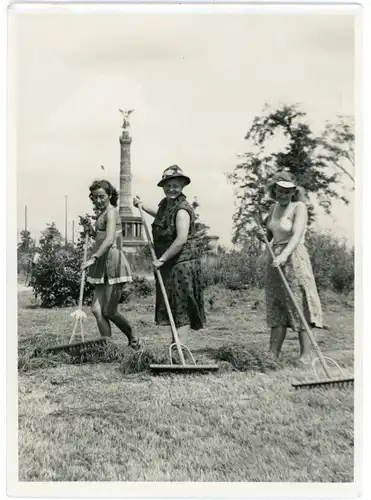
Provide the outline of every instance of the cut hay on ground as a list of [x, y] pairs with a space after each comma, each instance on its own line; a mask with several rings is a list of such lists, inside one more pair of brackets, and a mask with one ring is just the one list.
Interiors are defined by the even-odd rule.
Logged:
[[[58, 345], [67, 344], [66, 339], [53, 335], [45, 333], [19, 341], [18, 370], [22, 372], [65, 364], [98, 363], [118, 363], [123, 374], [146, 372], [150, 371], [150, 364], [170, 364], [169, 345], [143, 347], [138, 351], [133, 351], [129, 346], [120, 346], [108, 338], [105, 345], [99, 345], [92, 348], [83, 349], [78, 356], [65, 352], [61, 352], [57, 354], [45, 353], [46, 349]], [[252, 371], [264, 373], [277, 369], [281, 366], [263, 349], [256, 346], [245, 346], [241, 344], [233, 344], [231, 345], [224, 345], [216, 349], [206, 347], [193, 353], [197, 364], [207, 364], [220, 362], [222, 371]], [[175, 347], [172, 350], [172, 362], [179, 365], [179, 356]], [[188, 353], [184, 351], [186, 362], [192, 363]]]
[[35, 369], [45, 368], [62, 364], [70, 364], [93, 363], [101, 362], [106, 363], [119, 362], [123, 356], [123, 349], [110, 340], [107, 341], [106, 345], [100, 346], [96, 346], [90, 349], [82, 349], [79, 356], [73, 355], [62, 351], [56, 354], [46, 353], [46, 349], [60, 345], [65, 345], [69, 342], [64, 338], [49, 334], [42, 334], [19, 341], [18, 360], [18, 371], [23, 372]]
[[260, 348], [255, 346], [244, 347], [239, 344], [235, 344], [233, 345], [226, 345], [219, 348], [215, 353], [215, 359], [218, 360], [230, 363], [235, 370], [240, 371], [252, 371], [264, 373], [278, 369], [281, 365], [267, 352], [261, 347]]
[[133, 351], [125, 355], [121, 361], [120, 365], [120, 369], [122, 373], [126, 374], [131, 373], [136, 373], [148, 371], [150, 370], [150, 364], [169, 364], [170, 361], [168, 351], [165, 347], [154, 347], [148, 348], [144, 347], [137, 351]]

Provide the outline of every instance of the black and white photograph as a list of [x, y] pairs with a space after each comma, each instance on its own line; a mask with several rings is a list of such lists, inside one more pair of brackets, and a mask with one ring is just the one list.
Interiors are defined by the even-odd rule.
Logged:
[[[285, 9], [247, 9], [242, 6], [128, 5], [99, 6], [27, 5], [20, 3], [8, 10], [11, 133], [13, 138], [10, 154], [16, 178], [16, 332], [11, 332], [18, 386], [15, 448], [17, 480], [31, 497], [31, 486], [66, 483], [153, 483], [246, 483], [275, 485], [299, 484], [298, 496], [308, 494], [311, 486], [341, 486], [339, 495], [354, 491], [357, 475], [355, 384], [359, 359], [355, 326], [356, 191], [360, 173], [357, 71], [360, 9], [356, 7]], [[182, 486], [172, 497], [186, 493]]]

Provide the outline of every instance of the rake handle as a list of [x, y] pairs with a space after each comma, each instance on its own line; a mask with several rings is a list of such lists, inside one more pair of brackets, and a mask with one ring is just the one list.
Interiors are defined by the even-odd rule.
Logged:
[[[82, 310], [83, 302], [84, 287], [85, 281], [86, 272], [85, 268], [82, 272], [80, 283], [79, 304], [79, 310]], [[80, 321], [81, 335], [84, 342], [84, 334], [82, 324], [82, 320], [77, 315], [76, 317], [74, 327], [69, 342], [70, 344], [75, 336], [78, 323]], [[89, 236], [87, 232], [85, 235], [84, 247], [83, 262], [86, 262], [87, 258], [87, 255]]]
[[[158, 268], [155, 271], [162, 292], [172, 331], [182, 365], [185, 365], [185, 359], [180, 345], [180, 341], [178, 335], [176, 327], [171, 309], [162, 277], [161, 273]], [[142, 205], [140, 202], [138, 206], [144, 227], [148, 242], [149, 242], [151, 254], [153, 261], [157, 260], [157, 258], [148, 225], [145, 219], [143, 211]]]
[[[86, 270], [85, 268], [82, 272], [80, 283], [79, 305], [79, 309], [82, 309], [83, 301], [84, 287], [86, 274]], [[87, 255], [88, 247], [89, 236], [87, 232], [85, 235], [84, 249], [83, 262], [85, 263], [87, 259]]]
[[[322, 366], [325, 373], [328, 378], [331, 378], [331, 375], [328, 366], [322, 353], [317, 343], [301, 309], [298, 304], [292, 292], [285, 276], [280, 266], [276, 266], [286, 290], [297, 312], [308, 335], [317, 354]], [[265, 233], [261, 225], [257, 222], [258, 226], [262, 233], [265, 243], [272, 258], [274, 261], [275, 256], [271, 246]]]

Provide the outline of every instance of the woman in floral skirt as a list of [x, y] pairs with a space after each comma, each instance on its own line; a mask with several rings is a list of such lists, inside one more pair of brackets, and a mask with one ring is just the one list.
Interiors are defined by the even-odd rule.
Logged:
[[310, 340], [304, 329], [297, 312], [285, 289], [278, 271], [276, 267], [280, 266], [298, 303], [302, 310], [309, 326], [319, 328], [323, 327], [322, 309], [308, 252], [305, 243], [305, 237], [308, 220], [308, 213], [303, 192], [289, 173], [284, 171], [276, 174], [268, 186], [268, 191], [275, 202], [271, 208], [266, 224], [269, 239], [275, 256], [274, 260], [267, 254], [266, 278], [265, 284], [268, 326], [271, 328], [270, 351], [275, 358], [279, 357], [288, 327], [298, 332], [300, 348], [300, 360], [305, 363], [310, 362], [311, 358]]

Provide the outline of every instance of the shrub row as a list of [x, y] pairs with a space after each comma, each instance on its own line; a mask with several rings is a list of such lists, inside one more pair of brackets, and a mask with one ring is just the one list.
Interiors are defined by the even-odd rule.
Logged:
[[[33, 288], [35, 297], [39, 299], [41, 306], [47, 308], [72, 306], [78, 302], [81, 273], [80, 269], [81, 257], [81, 248], [64, 248], [47, 245], [42, 249], [39, 261], [32, 270], [31, 284]], [[340, 293], [348, 293], [354, 289], [354, 250], [347, 248], [346, 244], [330, 234], [321, 234], [309, 233], [307, 239], [307, 243], [318, 288], [323, 289], [330, 289]], [[265, 264], [264, 251], [259, 243], [255, 241], [251, 241], [238, 251], [221, 252], [214, 265], [204, 264], [204, 271], [205, 287], [217, 284], [236, 290], [251, 287], [263, 288], [264, 284]], [[134, 277], [133, 282], [125, 285], [122, 293], [121, 302], [126, 302], [134, 296], [143, 297], [151, 295], [155, 286], [143, 277]], [[94, 287], [87, 283], [84, 292], [84, 304], [91, 304]]]
[[[306, 243], [310, 257], [318, 289], [330, 289], [339, 293], [350, 293], [354, 287], [354, 248], [349, 249], [345, 242], [328, 233], [317, 233], [311, 232], [307, 235]], [[205, 287], [219, 283], [229, 289], [242, 289], [248, 287], [254, 287], [263, 288], [266, 262], [263, 248], [257, 243], [252, 241], [239, 251], [234, 250], [221, 254], [215, 264], [211, 266], [204, 265], [204, 271]]]

